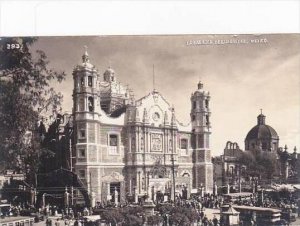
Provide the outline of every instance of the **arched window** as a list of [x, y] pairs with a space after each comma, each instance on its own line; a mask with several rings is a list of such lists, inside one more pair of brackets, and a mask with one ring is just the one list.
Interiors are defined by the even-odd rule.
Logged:
[[172, 152], [173, 148], [173, 144], [171, 138], [169, 141], [169, 152]]
[[205, 107], [208, 108], [209, 108], [209, 102], [206, 98], [205, 103]]
[[134, 152], [136, 148], [136, 142], [135, 137], [132, 137], [131, 142], [131, 151]]
[[209, 116], [210, 115], [206, 115], [206, 125], [209, 126], [210, 125]]
[[196, 101], [193, 101], [193, 109], [196, 109]]
[[140, 148], [143, 152], [144, 148], [144, 138], [142, 136], [141, 138]]
[[90, 112], [93, 112], [94, 110], [94, 98], [92, 97], [88, 97], [88, 108]]
[[92, 87], [93, 81], [92, 76], [88, 76], [88, 86], [91, 87]]
[[80, 79], [80, 85], [83, 86], [84, 86], [84, 78], [82, 76]]

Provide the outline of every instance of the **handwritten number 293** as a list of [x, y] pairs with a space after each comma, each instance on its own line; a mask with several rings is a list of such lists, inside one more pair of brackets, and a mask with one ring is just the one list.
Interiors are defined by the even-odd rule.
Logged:
[[21, 48], [20, 44], [16, 43], [12, 43], [14, 44], [7, 44], [7, 49], [20, 49]]

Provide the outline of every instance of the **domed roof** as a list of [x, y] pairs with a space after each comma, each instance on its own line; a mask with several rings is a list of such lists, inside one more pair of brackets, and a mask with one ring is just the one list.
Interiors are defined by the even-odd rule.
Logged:
[[108, 75], [106, 74], [110, 75], [114, 75], [115, 73], [115, 72], [110, 66], [109, 69], [108, 67], [104, 73], [104, 75]]
[[91, 69], [95, 69], [94, 64], [93, 66], [90, 62], [89, 55], [87, 51], [87, 46], [84, 46], [85, 50], [84, 54], [82, 56], [82, 64], [77, 67], [81, 68], [83, 68], [81, 67]]
[[252, 128], [248, 133], [246, 137], [246, 140], [257, 139], [268, 139], [272, 138], [277, 139], [279, 138], [277, 132], [270, 126], [265, 124], [265, 116], [262, 114], [261, 114], [256, 118], [258, 118], [258, 122], [257, 125]]
[[248, 133], [246, 137], [246, 140], [255, 139], [272, 138], [278, 138], [278, 134], [277, 133], [271, 126], [265, 125], [257, 125], [251, 129]]

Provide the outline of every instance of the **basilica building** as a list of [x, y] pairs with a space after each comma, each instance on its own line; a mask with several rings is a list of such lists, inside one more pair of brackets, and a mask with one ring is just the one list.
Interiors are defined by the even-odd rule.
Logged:
[[140, 197], [147, 195], [154, 200], [162, 197], [171, 199], [178, 195], [188, 197], [193, 189], [209, 193], [213, 191], [213, 167], [211, 161], [211, 153], [209, 141], [211, 132], [210, 111], [210, 93], [203, 90], [203, 85], [200, 81], [190, 98], [191, 107], [189, 124], [184, 125], [177, 120], [175, 108], [163, 97], [159, 91], [155, 90], [136, 100], [128, 88], [119, 83], [113, 68], [108, 68], [103, 74], [98, 72], [95, 66], [91, 64], [87, 50], [82, 57], [82, 64], [76, 66], [73, 71], [74, 88], [73, 92], [74, 142], [74, 151], [76, 159], [74, 167], [76, 173], [84, 184], [94, 201], [103, 203], [112, 202], [124, 202], [129, 196], [136, 200]]

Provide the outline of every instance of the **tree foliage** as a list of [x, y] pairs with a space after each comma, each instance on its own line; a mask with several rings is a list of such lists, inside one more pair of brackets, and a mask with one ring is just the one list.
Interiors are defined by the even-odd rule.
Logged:
[[[27, 172], [33, 170], [32, 166], [38, 166], [38, 158], [41, 154], [40, 137], [42, 131], [38, 131], [37, 123], [47, 114], [55, 114], [60, 111], [60, 105], [62, 101], [62, 94], [57, 92], [50, 86], [53, 81], [60, 82], [64, 80], [65, 76], [65, 72], [57, 72], [48, 68], [49, 64], [45, 53], [40, 50], [31, 53], [32, 46], [38, 40], [35, 38], [3, 38], [0, 42], [0, 137], [1, 141], [0, 146], [0, 159], [3, 170], [10, 169], [21, 172]], [[12, 44], [19, 44], [20, 48], [11, 48]]]
[[105, 220], [108, 223], [115, 225], [120, 224], [118, 225], [139, 226], [143, 225], [144, 219], [144, 211], [142, 207], [125, 207], [121, 208], [117, 208], [113, 209], [105, 210], [101, 213], [101, 218]]
[[271, 178], [275, 171], [276, 165], [276, 161], [275, 156], [269, 153], [254, 152], [246, 151], [248, 152], [243, 152], [239, 158], [239, 160], [240, 164], [245, 165], [247, 169], [247, 173], [249, 176], [253, 176], [258, 177], [263, 176], [267, 178]]
[[175, 206], [165, 204], [157, 206], [157, 209], [164, 218], [166, 215], [166, 213], [169, 217], [169, 220], [172, 225], [190, 225], [195, 222], [197, 221], [198, 217], [196, 210], [189, 208], [185, 207]]
[[155, 226], [160, 225], [161, 222], [163, 222], [163, 218], [161, 216], [157, 215], [155, 215], [147, 217], [147, 224], [150, 226]]

